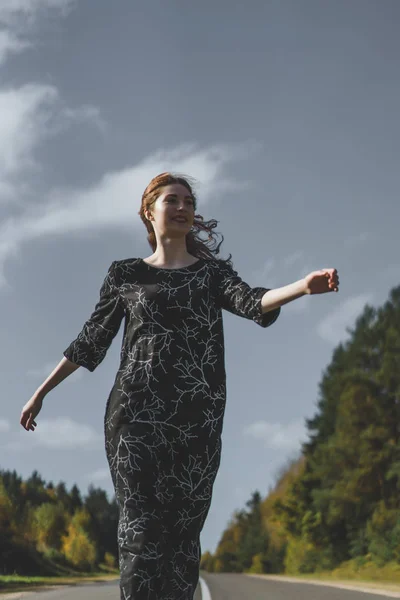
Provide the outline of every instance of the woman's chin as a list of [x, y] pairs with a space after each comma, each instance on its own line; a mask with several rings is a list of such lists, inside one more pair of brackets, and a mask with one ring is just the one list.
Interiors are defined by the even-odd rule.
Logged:
[[170, 224], [167, 229], [167, 231], [180, 232], [183, 234], [187, 234], [190, 231], [191, 227], [188, 223], [180, 223], [177, 222]]

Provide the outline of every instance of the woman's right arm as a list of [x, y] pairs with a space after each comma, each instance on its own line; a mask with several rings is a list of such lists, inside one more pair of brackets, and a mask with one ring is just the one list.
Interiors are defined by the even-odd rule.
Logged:
[[35, 419], [41, 410], [44, 397], [54, 388], [71, 374], [80, 367], [64, 357], [43, 383], [39, 387], [24, 407], [23, 407], [21, 415], [20, 423], [27, 431], [32, 430], [33, 432], [37, 424], [36, 424]]
[[43, 397], [60, 383], [67, 377], [79, 368], [79, 365], [75, 364], [68, 359], [63, 357], [59, 364], [55, 368], [48, 377], [42, 384], [38, 389], [36, 393], [39, 393]]
[[100, 364], [119, 329], [122, 320], [125, 314], [124, 307], [115, 279], [114, 271], [118, 261], [114, 261], [111, 265], [100, 289], [100, 297], [90, 318], [85, 322], [81, 331], [77, 337], [64, 352], [64, 357], [49, 376], [37, 390], [22, 410], [20, 423], [27, 431], [34, 430], [37, 425], [35, 419], [42, 407], [43, 400], [46, 395], [50, 391], [80, 366], [92, 371]]

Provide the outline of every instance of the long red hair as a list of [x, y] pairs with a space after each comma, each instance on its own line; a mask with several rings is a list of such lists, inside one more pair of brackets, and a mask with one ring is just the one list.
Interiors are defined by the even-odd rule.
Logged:
[[[143, 194], [139, 214], [147, 230], [148, 234], [147, 239], [154, 253], [157, 246], [155, 233], [151, 222], [145, 217], [145, 210], [150, 208], [160, 194], [163, 187], [172, 184], [180, 184], [186, 187], [193, 198], [195, 212], [197, 208], [197, 199], [193, 189], [193, 185], [188, 177], [176, 174], [166, 172], [160, 174], [153, 178], [146, 188]], [[195, 214], [193, 225], [190, 232], [186, 236], [187, 251], [192, 255], [198, 258], [213, 258], [219, 254], [220, 248], [224, 238], [220, 233], [222, 239], [218, 242], [216, 238], [217, 234], [213, 231], [219, 222], [214, 219], [206, 221], [201, 215]], [[200, 236], [206, 234], [206, 238]]]

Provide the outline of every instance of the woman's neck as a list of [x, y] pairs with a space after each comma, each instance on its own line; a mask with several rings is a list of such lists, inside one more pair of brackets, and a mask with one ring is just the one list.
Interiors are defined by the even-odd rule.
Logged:
[[144, 259], [147, 263], [158, 266], [173, 268], [178, 268], [184, 266], [188, 266], [197, 260], [194, 256], [188, 253], [185, 241], [185, 245], [179, 244], [158, 244], [154, 253], [150, 256]]

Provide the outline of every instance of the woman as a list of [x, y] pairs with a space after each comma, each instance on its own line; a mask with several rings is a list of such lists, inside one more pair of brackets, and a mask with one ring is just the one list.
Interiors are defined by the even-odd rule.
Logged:
[[193, 598], [199, 575], [200, 547], [199, 539], [210, 505], [214, 481], [220, 464], [222, 427], [225, 405], [224, 345], [221, 309], [225, 309], [267, 328], [276, 321], [282, 305], [304, 295], [338, 290], [338, 277], [335, 268], [316, 271], [299, 281], [280, 289], [252, 288], [240, 279], [230, 262], [215, 258], [219, 250], [212, 231], [217, 223], [213, 220], [206, 222], [196, 213], [196, 200], [189, 180], [165, 172], [151, 181], [143, 194], [140, 215], [146, 227], [153, 254], [145, 259], [137, 258], [113, 261], [101, 289], [99, 302], [77, 337], [67, 348], [59, 365], [23, 408], [20, 424], [28, 431], [35, 431], [36, 419], [46, 394], [79, 366], [93, 371], [103, 359], [124, 317], [125, 321], [120, 367], [107, 402], [105, 417], [106, 451], [120, 513], [118, 537], [121, 578], [121, 598], [125, 600], [188, 600]]

